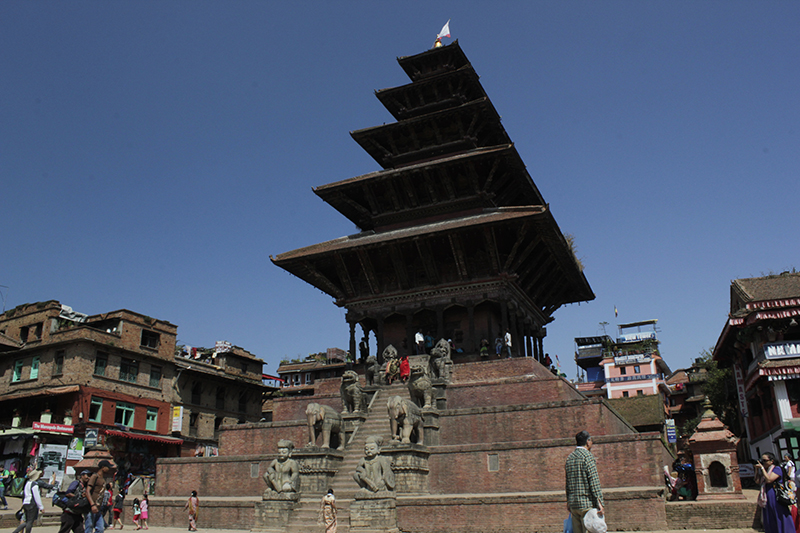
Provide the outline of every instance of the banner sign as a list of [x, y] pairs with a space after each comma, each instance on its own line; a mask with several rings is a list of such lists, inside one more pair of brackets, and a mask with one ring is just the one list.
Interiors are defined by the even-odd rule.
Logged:
[[176, 432], [181, 432], [183, 423], [183, 406], [173, 406], [172, 427], [171, 431]]
[[608, 382], [618, 382], [637, 381], [655, 379], [659, 378], [658, 374], [636, 374], [629, 376], [612, 377], [605, 380]]
[[741, 416], [745, 419], [749, 417], [748, 413], [743, 374], [742, 370], [739, 364], [734, 364], [734, 373], [738, 399]]
[[784, 341], [786, 342], [772, 343], [764, 343], [763, 348], [764, 352], [767, 359], [799, 358], [800, 358], [800, 341]]
[[98, 442], [98, 435], [99, 433], [97, 428], [86, 428], [85, 435], [84, 446], [87, 447], [97, 446]]
[[665, 425], [668, 443], [673, 443], [677, 442], [677, 438], [675, 420], [673, 419], [665, 419]]
[[71, 440], [66, 453], [66, 458], [69, 460], [80, 460], [84, 458], [83, 441], [81, 438], [76, 437]]
[[35, 430], [40, 431], [44, 431], [56, 433], [60, 433], [71, 434], [74, 432], [74, 426], [70, 425], [57, 424], [49, 423], [37, 422], [33, 422], [32, 427]]
[[615, 365], [635, 364], [640, 363], [648, 363], [652, 361], [652, 354], [631, 354], [633, 355], [615, 356], [614, 359]]

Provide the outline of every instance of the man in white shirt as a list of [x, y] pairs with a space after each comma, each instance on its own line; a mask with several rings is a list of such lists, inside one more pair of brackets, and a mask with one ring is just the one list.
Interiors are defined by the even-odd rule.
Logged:
[[420, 330], [415, 334], [416, 354], [419, 355], [425, 354], [425, 341], [424, 336]]
[[36, 482], [41, 476], [42, 472], [39, 470], [33, 470], [28, 474], [26, 483], [23, 490], [23, 500], [22, 502], [24, 511], [25, 521], [19, 524], [13, 533], [20, 533], [24, 528], [26, 533], [30, 533], [34, 523], [40, 513], [44, 513], [44, 507], [41, 499], [39, 486]]
[[508, 358], [512, 358], [512, 339], [510, 331], [507, 328], [505, 334], [504, 339], [504, 343], [507, 350], [507, 356]]

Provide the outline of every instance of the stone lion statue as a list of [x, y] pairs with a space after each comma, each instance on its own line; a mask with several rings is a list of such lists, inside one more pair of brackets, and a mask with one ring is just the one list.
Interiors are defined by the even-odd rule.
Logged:
[[329, 406], [316, 403], [309, 403], [306, 409], [307, 422], [309, 437], [309, 441], [307, 446], [316, 446], [316, 441], [319, 434], [322, 433], [322, 448], [330, 448], [331, 436], [334, 433], [338, 438], [339, 445], [337, 449], [341, 450], [344, 449], [344, 439], [342, 419], [338, 411]]
[[393, 440], [400, 441], [403, 443], [411, 443], [411, 437], [416, 429], [415, 444], [423, 444], [423, 417], [418, 406], [412, 402], [399, 396], [394, 396], [389, 398], [387, 406]]
[[423, 408], [432, 408], [433, 396], [433, 388], [430, 379], [421, 365], [413, 365], [411, 369], [411, 375], [408, 383], [408, 387], [411, 398], [417, 405]]
[[430, 366], [430, 375], [436, 378], [442, 379], [449, 383], [451, 377], [453, 362], [451, 358], [451, 348], [449, 342], [444, 339], [440, 339], [431, 351]]
[[366, 364], [365, 375], [367, 385], [374, 385], [376, 376], [378, 377], [378, 382], [380, 385], [380, 365], [378, 364], [377, 357], [371, 354], [366, 360]]
[[367, 410], [366, 396], [359, 381], [359, 375], [354, 371], [348, 370], [343, 373], [340, 389], [342, 403], [344, 407], [342, 413], [355, 413]]

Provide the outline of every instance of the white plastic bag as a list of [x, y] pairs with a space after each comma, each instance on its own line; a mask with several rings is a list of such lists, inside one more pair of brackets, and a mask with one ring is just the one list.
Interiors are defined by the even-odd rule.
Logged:
[[584, 517], [584, 526], [587, 532], [592, 533], [607, 533], [607, 526], [604, 517], [599, 515], [597, 509], [590, 509]]

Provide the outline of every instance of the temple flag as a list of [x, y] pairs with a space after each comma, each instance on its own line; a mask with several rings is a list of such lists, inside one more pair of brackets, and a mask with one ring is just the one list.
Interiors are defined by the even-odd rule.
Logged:
[[437, 36], [437, 39], [441, 39], [443, 37], [450, 37], [450, 33], [449, 24], [450, 20], [449, 18], [446, 24], [445, 24], [440, 32]]

